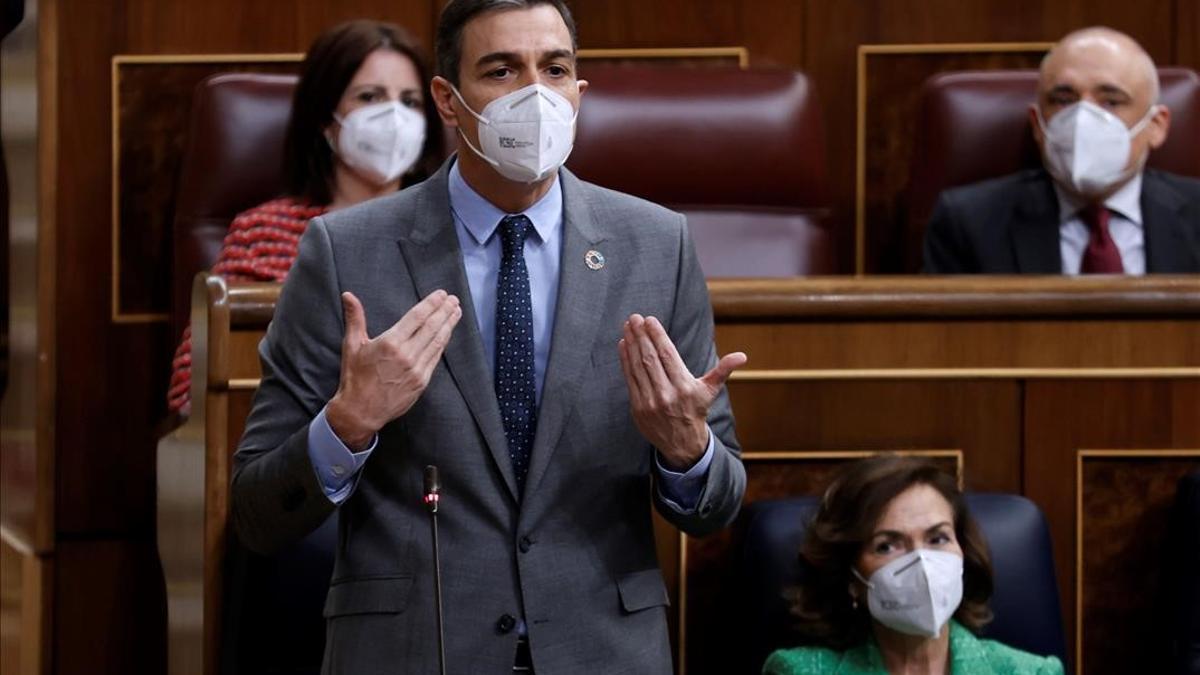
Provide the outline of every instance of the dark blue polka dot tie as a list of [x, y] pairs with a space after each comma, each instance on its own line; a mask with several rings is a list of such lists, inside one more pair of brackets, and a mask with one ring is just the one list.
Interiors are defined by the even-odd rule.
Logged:
[[523, 492], [523, 488], [536, 429], [536, 411], [533, 328], [530, 285], [523, 250], [525, 239], [534, 226], [525, 215], [511, 215], [503, 218], [500, 224], [502, 259], [499, 273], [496, 312], [495, 386], [510, 456], [519, 491]]

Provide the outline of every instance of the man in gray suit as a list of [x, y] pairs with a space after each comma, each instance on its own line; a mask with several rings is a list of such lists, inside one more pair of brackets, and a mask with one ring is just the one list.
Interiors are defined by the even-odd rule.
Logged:
[[326, 673], [435, 672], [437, 662], [431, 544], [422, 496], [422, 467], [437, 464], [442, 478], [441, 551], [448, 672], [670, 673], [666, 616], [667, 595], [657, 562], [650, 506], [687, 533], [704, 536], [735, 518], [746, 485], [724, 381], [746, 358], [738, 352], [717, 360], [709, 298], [682, 215], [581, 181], [560, 167], [571, 147], [576, 112], [587, 83], [576, 79], [574, 23], [561, 0], [450, 0], [439, 21], [433, 95], [444, 122], [459, 132], [461, 151], [422, 185], [311, 221], [259, 352], [264, 376], [235, 459], [232, 515], [243, 543], [262, 552], [299, 538], [338, 510], [339, 544], [326, 609]]

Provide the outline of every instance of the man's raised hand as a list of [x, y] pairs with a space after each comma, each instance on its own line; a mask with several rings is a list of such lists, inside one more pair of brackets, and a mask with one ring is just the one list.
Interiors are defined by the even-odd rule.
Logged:
[[345, 324], [341, 358], [341, 371], [338, 389], [326, 408], [326, 418], [333, 432], [353, 451], [365, 448], [379, 429], [408, 411], [424, 391], [462, 313], [459, 298], [437, 289], [412, 307], [399, 321], [375, 338], [367, 336], [365, 312], [359, 300], [350, 291], [342, 294]]

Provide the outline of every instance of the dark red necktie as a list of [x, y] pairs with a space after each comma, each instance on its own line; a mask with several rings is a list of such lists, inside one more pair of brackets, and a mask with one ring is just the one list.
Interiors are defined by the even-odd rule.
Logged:
[[1101, 204], [1092, 204], [1078, 213], [1088, 228], [1090, 235], [1088, 244], [1082, 255], [1081, 274], [1122, 274], [1124, 270], [1119, 250], [1110, 235], [1109, 226], [1110, 211]]

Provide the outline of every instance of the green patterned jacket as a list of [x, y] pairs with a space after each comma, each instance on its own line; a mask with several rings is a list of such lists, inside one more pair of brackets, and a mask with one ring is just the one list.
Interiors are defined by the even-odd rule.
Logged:
[[[1062, 663], [1055, 657], [1041, 657], [1012, 648], [995, 641], [978, 638], [963, 626], [951, 620], [950, 627], [951, 675], [1063, 675]], [[763, 675], [887, 675], [881, 652], [873, 637], [861, 646], [841, 652], [821, 647], [801, 647], [776, 651], [770, 655], [763, 668]]]

